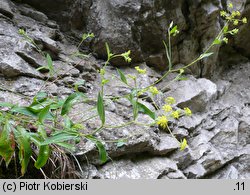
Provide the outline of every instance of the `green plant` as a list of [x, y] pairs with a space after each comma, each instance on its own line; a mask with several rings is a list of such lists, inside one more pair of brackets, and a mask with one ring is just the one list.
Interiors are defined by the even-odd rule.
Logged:
[[[240, 15], [240, 12], [231, 10], [231, 12], [222, 11], [220, 15], [226, 19], [225, 24], [219, 34], [204, 52], [189, 64], [180, 68], [174, 69], [172, 62], [171, 38], [179, 33], [177, 25], [175, 26], [171, 21], [168, 31], [167, 41], [163, 41], [166, 51], [168, 62], [168, 69], [159, 80], [144, 88], [140, 88], [138, 84], [138, 78], [140, 75], [147, 74], [147, 70], [136, 66], [136, 75], [126, 75], [118, 68], [116, 77], [129, 89], [129, 93], [118, 97], [110, 97], [105, 95], [105, 86], [112, 78], [107, 78], [107, 67], [112, 59], [117, 58], [123, 58], [127, 63], [131, 62], [130, 51], [119, 54], [113, 54], [109, 46], [106, 42], [107, 59], [103, 67], [99, 70], [100, 78], [100, 90], [96, 99], [88, 98], [85, 94], [78, 91], [77, 84], [73, 87], [76, 91], [63, 100], [49, 95], [42, 91], [44, 87], [56, 72], [54, 68], [52, 59], [49, 54], [42, 51], [32, 38], [29, 37], [24, 30], [20, 29], [19, 32], [27, 41], [31, 43], [36, 50], [43, 55], [47, 62], [45, 66], [38, 68], [38, 70], [47, 69], [51, 78], [47, 79], [44, 85], [33, 98], [31, 104], [26, 106], [22, 106], [5, 102], [0, 102], [0, 107], [5, 109], [0, 109], [0, 155], [4, 160], [7, 166], [16, 155], [14, 154], [18, 152], [22, 176], [26, 171], [31, 158], [34, 162], [34, 166], [42, 171], [42, 169], [51, 159], [52, 154], [56, 152], [61, 155], [66, 159], [67, 153], [73, 155], [76, 144], [83, 140], [89, 140], [95, 143], [100, 155], [100, 162], [105, 163], [108, 159], [108, 155], [105, 148], [105, 140], [99, 140], [95, 134], [108, 128], [114, 129], [128, 126], [133, 124], [143, 126], [158, 126], [162, 129], [167, 131], [176, 139], [169, 126], [169, 119], [176, 120], [183, 116], [191, 116], [192, 112], [189, 108], [177, 109], [173, 106], [176, 100], [172, 97], [166, 98], [164, 105], [157, 105], [153, 98], [161, 92], [155, 86], [171, 73], [177, 72], [178, 74], [174, 81], [182, 79], [185, 70], [197, 62], [212, 55], [211, 49], [217, 45], [228, 42], [227, 35], [236, 35], [239, 30], [235, 28], [230, 30], [231, 25], [237, 26], [240, 22], [247, 23], [247, 18], [237, 19]], [[132, 120], [113, 126], [106, 126], [106, 113], [107, 101], [116, 101], [123, 98], [127, 99], [131, 104]], [[79, 103], [86, 103], [90, 101], [95, 101], [97, 105], [90, 109], [96, 109], [96, 114], [90, 116], [82, 122], [73, 120], [70, 115], [73, 106]], [[84, 123], [98, 116], [102, 124], [92, 132], [84, 133], [85, 126]], [[151, 99], [155, 109], [160, 110], [162, 114], [158, 116], [155, 112], [142, 103], [145, 97]], [[142, 124], [138, 119], [139, 112], [149, 116], [154, 122], [147, 124]], [[84, 34], [78, 48], [79, 49], [81, 45], [88, 38], [93, 38], [94, 34]], [[180, 144], [180, 150], [184, 150], [187, 146], [187, 140], [177, 140]], [[118, 147], [122, 146], [129, 138], [127, 138], [112, 141], [117, 143]], [[87, 56], [77, 51], [70, 56]], [[56, 78], [50, 82], [54, 82], [60, 78]], [[229, 3], [229, 9], [234, 8]]]

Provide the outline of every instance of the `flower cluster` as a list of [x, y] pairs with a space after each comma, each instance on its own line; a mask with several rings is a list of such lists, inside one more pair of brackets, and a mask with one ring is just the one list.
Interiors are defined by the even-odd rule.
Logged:
[[149, 89], [149, 91], [152, 95], [153, 96], [157, 95], [158, 93], [159, 95], [159, 92], [157, 88], [158, 87], [153, 87], [152, 85]]
[[130, 56], [131, 52], [129, 49], [127, 52], [121, 54], [121, 55], [124, 59], [126, 62], [130, 63], [132, 60]]
[[[235, 26], [238, 26], [240, 24], [244, 24], [248, 23], [248, 21], [246, 17], [241, 18], [241, 13], [242, 12], [233, 10], [234, 7], [232, 3], [229, 3], [228, 6], [229, 11], [228, 12], [223, 10], [223, 11], [220, 12], [221, 17], [223, 17], [227, 22], [229, 24], [224, 27], [223, 34], [226, 35], [226, 34], [235, 35], [239, 32], [239, 30], [238, 28], [234, 28], [231, 30], [230, 31], [228, 25], [233, 24], [231, 25]], [[228, 43], [228, 38], [226, 37], [225, 36], [222, 40], [223, 42]]]
[[165, 114], [157, 118], [156, 122], [161, 128], [165, 129], [168, 125], [168, 119], [172, 118], [173, 119], [178, 119], [183, 116], [192, 116], [192, 112], [189, 108], [185, 107], [182, 111], [182, 109], [177, 109], [177, 110], [172, 107], [172, 105], [176, 103], [176, 100], [172, 97], [167, 97], [165, 100], [166, 104], [163, 105], [162, 110], [163, 110]]
[[[165, 130], [167, 129], [172, 136], [175, 137], [170, 129], [168, 125], [170, 119], [178, 119], [183, 116], [188, 116], [188, 117], [192, 116], [192, 111], [187, 107], [186, 107], [183, 109], [175, 109], [173, 106], [176, 102], [175, 98], [171, 97], [167, 97], [165, 100], [165, 103], [162, 107], [164, 114], [160, 116], [156, 119], [156, 124], [161, 128]], [[181, 141], [179, 141], [180, 145], [180, 149], [181, 151], [185, 149], [187, 146], [187, 141], [185, 138]]]
[[136, 66], [135, 69], [138, 73], [139, 74], [146, 74], [147, 70], [146, 69], [142, 69], [138, 66]]

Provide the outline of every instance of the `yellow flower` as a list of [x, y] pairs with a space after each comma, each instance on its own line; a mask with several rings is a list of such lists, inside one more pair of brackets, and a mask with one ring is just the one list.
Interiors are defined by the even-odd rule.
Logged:
[[184, 110], [186, 116], [191, 116], [192, 114], [192, 112], [189, 108], [185, 107]]
[[176, 102], [176, 100], [172, 97], [167, 97], [165, 100], [166, 103], [170, 105], [177, 103]]
[[184, 138], [182, 142], [180, 144], [180, 150], [183, 151], [187, 146], [187, 140]]
[[172, 107], [169, 105], [165, 104], [162, 109], [166, 112], [168, 112], [172, 111]]
[[159, 92], [157, 88], [155, 87], [150, 87], [149, 90], [153, 96], [159, 94]]
[[228, 38], [224, 37], [223, 40], [227, 45], [228, 42]]
[[238, 20], [234, 20], [233, 24], [236, 26], [240, 23], [239, 22]]
[[227, 16], [227, 12], [226, 11], [222, 11], [221, 10], [220, 15], [223, 17]]
[[235, 11], [233, 11], [231, 15], [231, 16], [233, 19], [236, 15], [237, 17], [237, 12]]
[[101, 76], [105, 75], [105, 71], [106, 73], [105, 69], [101, 68], [103, 69], [100, 69], [100, 75], [103, 75]]
[[176, 119], [178, 119], [180, 117], [179, 112], [180, 111], [175, 111], [171, 113], [171, 116]]
[[135, 68], [139, 74], [146, 74], [146, 69], [140, 69], [139, 65], [138, 67], [137, 65]]
[[236, 28], [231, 31], [233, 35], [237, 34], [239, 30], [239, 29]]
[[242, 21], [245, 25], [248, 21], [246, 17], [245, 16], [242, 20]]
[[129, 51], [126, 52], [121, 54], [121, 55], [124, 59], [126, 62], [130, 63], [132, 60], [129, 56], [131, 53], [130, 49]]
[[233, 8], [233, 4], [231, 2], [228, 4], [228, 8]]
[[19, 29], [19, 31], [18, 31], [20, 35], [25, 35], [26, 34], [24, 29]]
[[240, 11], [236, 11], [236, 15], [238, 16], [242, 16], [241, 15]]
[[168, 124], [168, 120], [166, 116], [161, 116], [157, 118], [157, 123], [161, 128], [165, 129], [166, 128]]

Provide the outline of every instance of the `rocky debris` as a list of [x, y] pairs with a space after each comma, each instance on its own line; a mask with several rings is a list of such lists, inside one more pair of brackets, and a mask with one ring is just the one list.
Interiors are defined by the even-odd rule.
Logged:
[[158, 158], [160, 157], [150, 158], [139, 158], [141, 157], [130, 160], [125, 160], [117, 161], [113, 163], [109, 163], [104, 167], [99, 170], [99, 174], [103, 176], [100, 178], [111, 179], [144, 179], [148, 178], [146, 179], [177, 178], [185, 178], [185, 177], [178, 169], [175, 162], [168, 159], [164, 157]]
[[42, 76], [39, 72], [34, 69], [22, 59], [17, 55], [13, 54], [13, 55], [8, 54], [10, 53], [5, 53], [5, 55], [3, 51], [0, 51], [0, 52], [4, 54], [0, 57], [0, 72], [3, 76], [8, 77], [26, 76], [38, 78], [41, 78]]
[[188, 107], [195, 113], [196, 112], [201, 112], [205, 110], [209, 102], [215, 100], [217, 97], [217, 88], [216, 84], [215, 84], [209, 80], [203, 78], [201, 79], [195, 79], [195, 78], [191, 76], [188, 80], [179, 81], [168, 83], [167, 84], [169, 91], [164, 94], [164, 97], [174, 97], [176, 100], [176, 105], [181, 108]]

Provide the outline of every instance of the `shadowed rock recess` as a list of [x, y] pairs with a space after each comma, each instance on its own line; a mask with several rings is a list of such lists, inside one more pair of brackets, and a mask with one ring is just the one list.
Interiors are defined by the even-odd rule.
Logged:
[[[226, 0], [121, 0], [53, 0], [22, 0], [18, 1], [0, 0], [0, 101], [18, 103], [22, 105], [26, 104], [43, 85], [49, 73], [37, 71], [37, 68], [46, 64], [42, 56], [26, 41], [18, 33], [18, 29], [23, 28], [43, 50], [51, 54], [57, 75], [60, 78], [46, 87], [46, 91], [55, 96], [64, 97], [74, 91], [69, 85], [73, 85], [83, 78], [86, 82], [78, 88], [94, 98], [99, 90], [99, 77], [97, 71], [103, 63], [106, 53], [104, 45], [108, 42], [113, 52], [117, 53], [131, 50], [133, 60], [131, 67], [118, 60], [112, 63], [121, 66], [125, 74], [133, 74], [133, 65], [139, 65], [148, 69], [149, 74], [140, 77], [140, 85], [145, 86], [159, 78], [166, 68], [166, 58], [162, 42], [166, 37], [167, 27], [172, 20], [179, 26], [180, 34], [174, 38], [173, 43], [174, 65], [187, 64], [197, 57], [211, 42], [220, 30], [223, 22], [219, 16], [219, 11], [226, 8]], [[240, 29], [239, 33], [228, 45], [215, 48], [213, 56], [191, 67], [187, 80], [177, 81], [169, 84], [168, 77], [156, 86], [164, 93], [156, 100], [160, 102], [167, 96], [172, 96], [176, 98], [178, 108], [190, 107], [194, 115], [190, 118], [182, 117], [173, 127], [173, 131], [178, 138], [187, 137], [189, 145], [183, 152], [179, 150], [179, 143], [168, 134], [157, 129], [146, 127], [131, 126], [113, 130], [109, 129], [100, 132], [98, 136], [106, 140], [115, 140], [125, 137], [131, 137], [127, 143], [121, 147], [107, 142], [106, 147], [109, 155], [113, 160], [101, 166], [98, 162], [98, 153], [93, 143], [89, 142], [79, 144], [76, 153], [83, 170], [83, 178], [152, 178], [214, 178], [237, 179], [250, 178], [250, 63], [249, 59], [250, 55], [250, 38], [249, 23]], [[108, 125], [121, 124], [132, 111], [125, 101], [111, 103], [106, 113]], [[66, 58], [76, 49], [83, 32], [93, 32], [96, 37], [92, 41], [85, 44], [80, 49], [84, 51], [93, 51], [93, 55], [83, 59], [76, 57], [73, 61]], [[126, 89], [117, 82], [108, 82], [106, 89], [106, 95], [121, 95]], [[246, 17], [250, 18], [250, 6], [249, 1], [239, 1], [233, 1]], [[85, 114], [80, 112], [90, 108], [90, 104], [82, 104], [73, 109], [80, 114], [74, 118], [84, 120]], [[91, 129], [99, 126], [98, 119], [89, 120], [87, 126]], [[139, 114], [140, 121], [148, 123], [150, 118]], [[116, 69], [109, 65], [107, 74], [116, 74]], [[148, 106], [153, 108], [150, 102], [146, 102]], [[87, 155], [89, 162], [85, 162]]]

